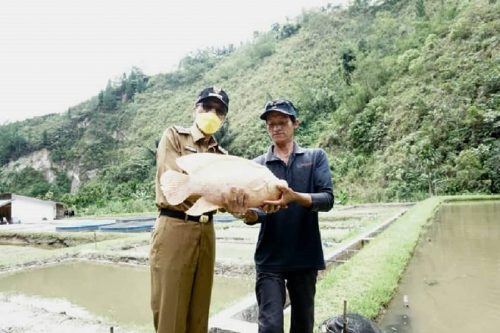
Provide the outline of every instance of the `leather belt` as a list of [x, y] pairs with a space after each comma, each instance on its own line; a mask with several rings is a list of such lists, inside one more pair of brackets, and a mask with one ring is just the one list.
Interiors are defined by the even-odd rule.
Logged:
[[174, 218], [180, 219], [186, 221], [190, 221], [202, 223], [207, 223], [212, 221], [213, 219], [213, 212], [206, 213], [202, 215], [198, 216], [193, 216], [185, 214], [184, 212], [167, 209], [162, 208], [161, 210], [160, 208], [160, 215], [167, 216]]

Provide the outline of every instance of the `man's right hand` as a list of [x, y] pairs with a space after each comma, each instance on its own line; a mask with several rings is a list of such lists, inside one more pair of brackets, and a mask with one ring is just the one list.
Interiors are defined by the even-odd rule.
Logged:
[[250, 225], [255, 225], [258, 220], [258, 215], [256, 211], [252, 210], [247, 210], [244, 214], [237, 216], [238, 218], [242, 219], [245, 224]]
[[247, 211], [249, 207], [247, 206], [248, 202], [248, 194], [242, 189], [233, 188], [231, 188], [229, 193], [221, 193], [221, 200], [223, 204], [223, 208], [229, 213], [239, 215], [243, 214]]

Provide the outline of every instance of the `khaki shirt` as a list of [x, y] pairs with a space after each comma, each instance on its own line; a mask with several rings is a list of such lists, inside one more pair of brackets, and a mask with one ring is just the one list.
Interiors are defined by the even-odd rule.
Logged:
[[189, 128], [175, 126], [167, 128], [163, 134], [158, 146], [156, 160], [157, 164], [157, 168], [155, 184], [156, 192], [156, 204], [158, 208], [166, 208], [186, 212], [200, 196], [191, 196], [182, 203], [174, 207], [168, 203], [160, 188], [160, 178], [163, 173], [169, 169], [185, 173], [176, 165], [176, 158], [184, 155], [196, 153], [207, 152], [225, 154], [228, 152], [221, 148], [212, 135], [209, 140], [205, 140], [203, 133], [194, 125]]

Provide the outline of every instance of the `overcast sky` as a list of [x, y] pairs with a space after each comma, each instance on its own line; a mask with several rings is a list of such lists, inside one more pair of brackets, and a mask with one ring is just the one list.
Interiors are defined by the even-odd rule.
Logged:
[[106, 86], [107, 81], [129, 71], [132, 66], [137, 66], [149, 75], [171, 71], [181, 58], [194, 50], [212, 46], [223, 46], [232, 43], [236, 46], [252, 37], [254, 31], [268, 31], [272, 23], [285, 22], [287, 18], [295, 18], [302, 10], [329, 4], [330, 0], [179, 0], [1, 0], [0, 8], [0, 124], [51, 113], [61, 112], [95, 95]]

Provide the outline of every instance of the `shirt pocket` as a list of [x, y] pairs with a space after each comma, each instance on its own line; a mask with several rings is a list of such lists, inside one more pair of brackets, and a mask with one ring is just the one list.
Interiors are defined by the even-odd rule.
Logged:
[[294, 176], [293, 174], [294, 184], [294, 190], [298, 192], [302, 192], [307, 193], [311, 192], [311, 186], [313, 179], [312, 179], [314, 163], [310, 160], [297, 161], [298, 162], [293, 170]]

